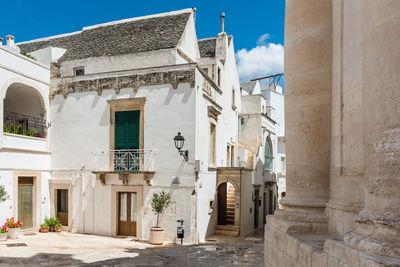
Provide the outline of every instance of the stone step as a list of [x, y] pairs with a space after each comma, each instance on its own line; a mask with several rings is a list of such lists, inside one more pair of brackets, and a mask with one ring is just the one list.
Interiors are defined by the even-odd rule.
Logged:
[[216, 230], [215, 229], [214, 234], [226, 235], [231, 236], [235, 236], [233, 237], [239, 236], [239, 231], [234, 231], [220, 230]]
[[239, 227], [234, 225], [216, 225], [216, 229], [221, 230], [236, 231], [240, 230], [239, 229]]

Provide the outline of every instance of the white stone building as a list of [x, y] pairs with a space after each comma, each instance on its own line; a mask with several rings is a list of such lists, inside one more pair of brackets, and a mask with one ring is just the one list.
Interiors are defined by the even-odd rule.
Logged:
[[[0, 206], [2, 221], [6, 217], [33, 218], [32, 223], [25, 225], [26, 230], [37, 229], [46, 215], [59, 217], [67, 231], [110, 236], [129, 235], [145, 240], [149, 238], [150, 227], [155, 226], [157, 216], [151, 211], [150, 199], [154, 192], [166, 191], [172, 194], [172, 203], [161, 218], [161, 225], [165, 230], [165, 242], [176, 242], [177, 219], [184, 219], [186, 243], [200, 242], [213, 233], [244, 235], [253, 230], [254, 221], [262, 221], [262, 215], [254, 216], [254, 181], [262, 182], [253, 168], [246, 165], [239, 144], [238, 118], [241, 108], [240, 86], [236, 67], [233, 37], [226, 34], [222, 28], [217, 37], [197, 40], [194, 8], [118, 21], [86, 27], [81, 31], [24, 42], [1, 49], [2, 57], [13, 57], [0, 62], [8, 62], [0, 74], [0, 94], [7, 99], [0, 112], [12, 112], [32, 117], [39, 121], [41, 137], [26, 137], [33, 124], [29, 120], [25, 124], [17, 117], [14, 128], [21, 124], [25, 127], [19, 134], [1, 133], [0, 144], [0, 183], [5, 185], [12, 198]], [[179, 131], [186, 138], [183, 150], [188, 150], [188, 162], [175, 149], [173, 139]], [[18, 203], [25, 199], [31, 213], [18, 209]], [[35, 92], [38, 99], [27, 104], [20, 99], [32, 97]], [[20, 191], [25, 185], [35, 192], [30, 194]], [[19, 54], [19, 50], [35, 59]], [[0, 126], [6, 125], [6, 115]]]
[[255, 220], [254, 226], [257, 228], [265, 224], [266, 215], [272, 214], [278, 205], [278, 198], [285, 189], [285, 179], [284, 124], [284, 118], [283, 114], [284, 100], [282, 88], [278, 86], [269, 88], [261, 86], [258, 80], [241, 83], [241, 96], [242, 108], [239, 117], [239, 149], [245, 156], [246, 164], [249, 169], [254, 169], [254, 177], [253, 181], [254, 191], [254, 210], [259, 212], [254, 212]]
[[[50, 206], [50, 198], [48, 186], [51, 175], [50, 169], [51, 145], [51, 129], [46, 127], [50, 121], [50, 106], [49, 95], [50, 73], [49, 66], [20, 54], [19, 48], [14, 45], [14, 36], [7, 36], [7, 43], [3, 46], [1, 37], [0, 42], [0, 122], [0, 184], [3, 185], [9, 196], [7, 201], [0, 203], [0, 222], [4, 223], [6, 218], [17, 217], [24, 221], [24, 227], [31, 228], [39, 226], [44, 216], [48, 214]], [[28, 132], [30, 136], [18, 134], [23, 132]]]

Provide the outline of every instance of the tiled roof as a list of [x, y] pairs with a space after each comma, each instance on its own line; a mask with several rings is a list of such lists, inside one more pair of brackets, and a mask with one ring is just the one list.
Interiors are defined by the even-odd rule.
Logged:
[[92, 57], [111, 56], [134, 53], [151, 51], [176, 47], [183, 33], [191, 12], [188, 8], [182, 12], [177, 12], [170, 15], [151, 16], [147, 17], [123, 21], [84, 28], [82, 31], [62, 36], [58, 36], [17, 44], [21, 49], [21, 51], [27, 53], [51, 46], [67, 49], [66, 53], [58, 61], [64, 61], [80, 59]]
[[215, 57], [216, 45], [216, 38], [206, 38], [208, 39], [204, 39], [198, 40], [198, 44], [200, 52], [200, 56], [203, 57]]
[[250, 95], [251, 95], [256, 85], [256, 81], [251, 81], [247, 82], [244, 82], [240, 83], [240, 85], [241, 89], [245, 91]]

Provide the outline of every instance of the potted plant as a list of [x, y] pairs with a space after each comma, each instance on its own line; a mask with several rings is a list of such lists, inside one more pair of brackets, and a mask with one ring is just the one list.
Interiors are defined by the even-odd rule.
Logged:
[[7, 224], [4, 224], [0, 229], [0, 241], [6, 241], [7, 239], [8, 233], [8, 229]]
[[55, 223], [55, 218], [51, 217], [49, 218], [45, 218], [44, 222], [46, 223], [49, 228], [50, 233], [51, 232], [54, 232], [55, 231], [55, 227], [56, 221]]
[[48, 233], [49, 229], [49, 225], [48, 227], [47, 223], [42, 223], [44, 224], [41, 224], [40, 232], [43, 233]]
[[56, 218], [55, 221], [55, 231], [57, 232], [61, 232], [62, 226], [62, 225], [59, 218]]
[[155, 227], [151, 227], [150, 230], [150, 237], [149, 242], [152, 244], [163, 244], [163, 228], [159, 226], [159, 220], [160, 214], [162, 214], [169, 205], [170, 204], [171, 196], [169, 193], [165, 193], [163, 190], [161, 193], [154, 193], [151, 199], [151, 204], [153, 212], [155, 212], [157, 216], [157, 222]]
[[18, 219], [15, 223], [15, 220], [13, 216], [11, 219], [6, 219], [6, 224], [8, 228], [8, 237], [11, 239], [18, 239], [20, 229], [22, 225], [22, 224]]

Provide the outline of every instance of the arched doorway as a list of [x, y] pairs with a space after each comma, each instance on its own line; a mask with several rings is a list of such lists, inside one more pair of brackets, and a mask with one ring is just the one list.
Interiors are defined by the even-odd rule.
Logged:
[[235, 201], [236, 203], [235, 194], [235, 189], [233, 185], [232, 184], [228, 182], [224, 182], [219, 185], [218, 190], [218, 225], [234, 225], [235, 221]]
[[46, 123], [45, 119], [46, 111], [44, 101], [39, 92], [35, 89], [22, 83], [12, 83], [7, 89], [4, 100], [3, 121], [3, 131], [6, 133], [31, 136], [44, 138], [46, 134]]

